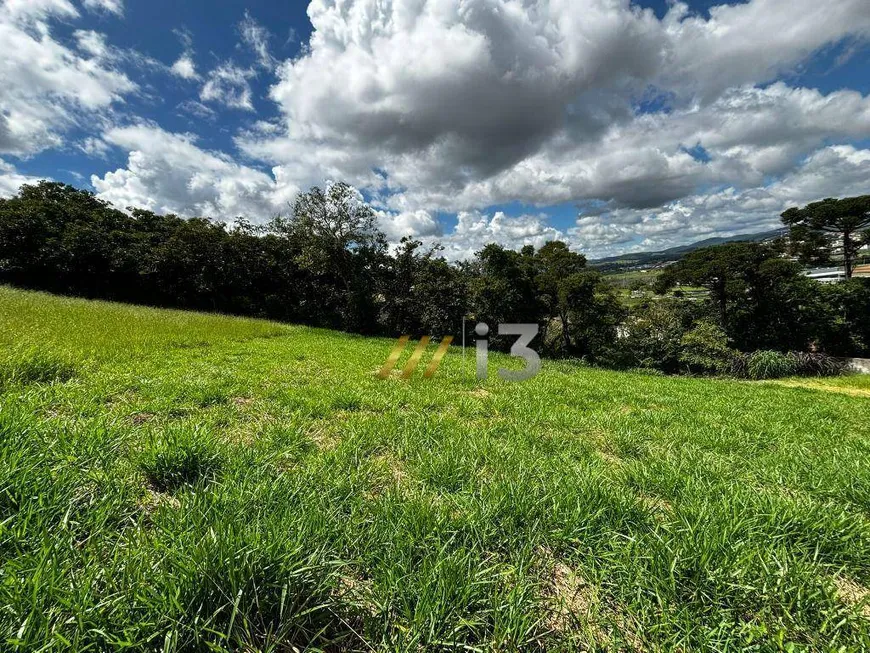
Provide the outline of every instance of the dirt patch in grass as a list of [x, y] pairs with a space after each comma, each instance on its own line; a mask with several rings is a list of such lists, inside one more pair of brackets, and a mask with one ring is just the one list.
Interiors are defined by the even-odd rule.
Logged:
[[833, 386], [819, 383], [815, 383], [811, 381], [774, 381], [773, 383], [786, 387], [807, 389], [846, 395], [856, 397], [870, 398], [870, 390], [855, 388]]
[[608, 639], [606, 632], [595, 623], [593, 618], [599, 606], [599, 599], [597, 589], [588, 583], [583, 577], [561, 561], [553, 561], [548, 585], [546, 589], [548, 609], [547, 628], [560, 633], [566, 633], [575, 629], [577, 622], [586, 624], [594, 641], [598, 644], [605, 644]]
[[150, 516], [162, 506], [166, 506], [173, 509], [178, 509], [181, 505], [179, 499], [167, 493], [158, 491], [149, 487], [139, 504], [140, 509], [147, 515]]
[[242, 408], [249, 406], [255, 403], [255, 399], [248, 397], [234, 397], [230, 399], [230, 403], [237, 407]]
[[306, 433], [306, 437], [312, 442], [322, 451], [331, 451], [335, 449], [341, 441], [341, 436], [327, 423], [316, 422], [307, 428]]
[[645, 651], [645, 647], [639, 636], [639, 628], [629, 614], [613, 601], [605, 596], [598, 586], [590, 582], [580, 573], [561, 560], [553, 558], [551, 552], [547, 551], [543, 554], [542, 562], [545, 578], [544, 598], [547, 614], [545, 625], [550, 631], [578, 644], [581, 639], [590, 649], [598, 650]]
[[377, 603], [373, 600], [374, 592], [374, 585], [372, 581], [363, 577], [359, 570], [345, 569], [340, 576], [335, 593], [335, 598], [355, 608], [372, 617], [378, 614], [379, 610]]
[[129, 418], [133, 425], [138, 426], [142, 425], [149, 422], [155, 418], [155, 414], [150, 412], [139, 412], [132, 414]]
[[655, 514], [658, 518], [662, 518], [672, 513], [673, 507], [671, 503], [665, 499], [659, 496], [646, 494], [639, 494], [638, 499], [642, 505]]
[[403, 373], [403, 369], [398, 367], [391, 370], [386, 378], [381, 378], [382, 367], [378, 367], [371, 370], [371, 375], [381, 380], [402, 380]]
[[598, 455], [607, 463], [611, 465], [617, 466], [621, 466], [623, 462], [622, 458], [609, 451], [598, 450]]
[[837, 594], [842, 601], [851, 607], [860, 609], [860, 614], [866, 619], [870, 619], [870, 589], [849, 578], [839, 576], [834, 578]]
[[388, 451], [380, 454], [374, 457], [373, 461], [380, 466], [388, 470], [396, 484], [401, 484], [408, 479], [408, 474], [403, 461], [396, 457], [393, 453]]
[[403, 461], [390, 451], [385, 451], [371, 457], [370, 460], [377, 470], [377, 477], [373, 482], [371, 487], [366, 493], [367, 498], [375, 499], [391, 488], [407, 489], [410, 480], [410, 476]]

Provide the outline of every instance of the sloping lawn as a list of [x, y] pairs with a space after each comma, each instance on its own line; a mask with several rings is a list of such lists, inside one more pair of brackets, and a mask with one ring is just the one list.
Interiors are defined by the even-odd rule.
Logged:
[[450, 352], [435, 378], [377, 378], [394, 342], [274, 323], [81, 301], [0, 288], [0, 650], [332, 651], [509, 650], [865, 650], [870, 638], [870, 398], [804, 386], [632, 375], [551, 362], [535, 380], [512, 385], [499, 381], [493, 368], [515, 364], [493, 355], [491, 381], [472, 381], [473, 352], [464, 373], [460, 350]]

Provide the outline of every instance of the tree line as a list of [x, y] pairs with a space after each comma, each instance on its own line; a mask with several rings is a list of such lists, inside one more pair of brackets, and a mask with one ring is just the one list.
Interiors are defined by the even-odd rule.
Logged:
[[[231, 226], [201, 218], [188, 219], [137, 209], [121, 212], [87, 192], [55, 181], [23, 186], [15, 197], [0, 200], [0, 283], [64, 294], [149, 305], [246, 315], [372, 335], [461, 336], [462, 318], [489, 323], [539, 323], [542, 336], [537, 346], [548, 356], [580, 358], [614, 367], [650, 367], [669, 372], [700, 367], [690, 362], [719, 351], [816, 351], [845, 356], [870, 354], [870, 283], [859, 278], [834, 286], [823, 286], [801, 275], [802, 265], [783, 256], [787, 249], [800, 260], [817, 261], [836, 256], [839, 236], [850, 273], [862, 237], [861, 220], [848, 217], [848, 237], [829, 225], [868, 208], [854, 200], [839, 209], [815, 206], [787, 212], [783, 218], [796, 234], [794, 240], [769, 244], [736, 243], [694, 251], [659, 277], [648, 299], [630, 307], [621, 301], [614, 286], [580, 254], [558, 241], [514, 251], [490, 243], [470, 260], [454, 264], [442, 257], [440, 248], [407, 238], [391, 250], [373, 212], [349, 185], [338, 183], [299, 195], [288, 217], [277, 217], [261, 226], [240, 219]], [[679, 286], [706, 287], [707, 299], [680, 297]], [[505, 346], [495, 337], [493, 347]]]

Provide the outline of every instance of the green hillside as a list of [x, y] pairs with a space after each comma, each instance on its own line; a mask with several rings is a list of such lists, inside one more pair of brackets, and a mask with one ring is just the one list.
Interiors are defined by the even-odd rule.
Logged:
[[[330, 651], [513, 650], [863, 650], [870, 645], [870, 393], [865, 381], [755, 383], [628, 374], [547, 361], [540, 376], [526, 383], [473, 382], [458, 350], [450, 352], [434, 379], [376, 377], [394, 342], [259, 321], [89, 302], [0, 288], [0, 650]], [[515, 364], [493, 355], [492, 368]]]

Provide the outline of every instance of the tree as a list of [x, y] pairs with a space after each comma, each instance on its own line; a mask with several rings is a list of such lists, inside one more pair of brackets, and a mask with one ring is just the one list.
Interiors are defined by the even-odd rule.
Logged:
[[854, 278], [844, 283], [823, 285], [819, 288], [821, 301], [826, 311], [819, 322], [820, 332], [819, 341], [823, 349], [832, 355], [865, 357], [870, 356], [870, 288], [870, 279]]
[[677, 263], [668, 267], [656, 281], [655, 291], [661, 294], [678, 284], [699, 286], [707, 289], [718, 312], [720, 327], [727, 329], [729, 306], [730, 300], [744, 291], [747, 272], [771, 255], [769, 250], [763, 246], [755, 243], [745, 243], [741, 242], [703, 248], [690, 253]]
[[[542, 314], [534, 279], [534, 250], [526, 247], [523, 252], [512, 251], [496, 244], [489, 244], [476, 254], [475, 259], [465, 268], [470, 280], [469, 285], [472, 307], [475, 319], [490, 325], [492, 333], [496, 332], [496, 325], [504, 323], [538, 323]], [[490, 338], [494, 346], [507, 346], [509, 342], [494, 336]]]
[[422, 242], [408, 238], [403, 238], [397, 251], [390, 261], [388, 273], [384, 275], [382, 293], [384, 297], [381, 320], [388, 333], [395, 334], [428, 335], [438, 336], [461, 335], [461, 324], [466, 311], [467, 298], [466, 285], [461, 272], [458, 268], [449, 264], [440, 254], [442, 248], [436, 245], [424, 251]]
[[377, 311], [372, 290], [378, 286], [378, 278], [385, 266], [387, 244], [385, 235], [379, 230], [376, 215], [355, 189], [344, 183], [334, 183], [323, 189], [316, 187], [298, 197], [293, 208], [293, 214], [289, 219], [277, 218], [269, 225], [270, 230], [288, 239], [296, 251], [295, 262], [315, 278], [321, 290], [319, 301], [322, 309], [319, 314], [331, 325], [353, 331], [369, 332], [375, 329]]
[[559, 287], [559, 303], [567, 308], [567, 322], [562, 325], [570, 334], [571, 352], [566, 352], [573, 355], [595, 359], [612, 346], [616, 338], [618, 327], [625, 317], [625, 310], [619, 301], [612, 286], [605, 281], [602, 274], [596, 270], [584, 269], [567, 277]]
[[[565, 243], [560, 241], [551, 241], [542, 246], [535, 255], [534, 259], [536, 274], [535, 280], [541, 304], [545, 311], [545, 328], [549, 331], [555, 319], [559, 319], [564, 349], [566, 353], [571, 351], [572, 345], [570, 329], [564, 327], [568, 325], [571, 293], [567, 291], [573, 275], [583, 272], [586, 267], [586, 258], [582, 255], [571, 251]], [[545, 336], [544, 341], [549, 341]]]
[[755, 243], [732, 243], [697, 250], [667, 269], [657, 281], [657, 290], [661, 292], [680, 282], [709, 289], [711, 302], [718, 317], [718, 324], [737, 347], [744, 351], [762, 348], [783, 350], [796, 349], [803, 350], [817, 337], [821, 308], [817, 282], [803, 276], [800, 264], [778, 257], [776, 247]]
[[810, 204], [802, 209], [790, 208], [782, 214], [782, 222], [790, 228], [794, 251], [804, 263], [815, 263], [821, 261], [830, 261], [834, 254], [841, 255], [844, 263], [846, 278], [851, 279], [856, 257], [866, 237], [863, 231], [870, 227], [870, 195], [841, 199], [828, 199]]
[[129, 245], [131, 220], [123, 213], [112, 208], [89, 192], [56, 182], [42, 181], [35, 185], [23, 185], [16, 197], [0, 200], [0, 280], [24, 286], [58, 292], [74, 292], [87, 296], [112, 298], [115, 290], [123, 287], [124, 283], [110, 284], [113, 275], [119, 273], [121, 262], [115, 253]]
[[688, 366], [690, 370], [705, 373], [724, 373], [730, 368], [735, 352], [729, 348], [727, 335], [719, 326], [705, 321], [700, 321], [689, 331], [684, 334], [680, 343], [681, 350], [679, 360]]
[[682, 337], [698, 320], [707, 317], [705, 307], [698, 302], [684, 301], [676, 298], [662, 298], [637, 304], [630, 308], [630, 313], [620, 327], [620, 336], [607, 356], [608, 364], [621, 368], [643, 368], [656, 369], [669, 373], [679, 372]]

